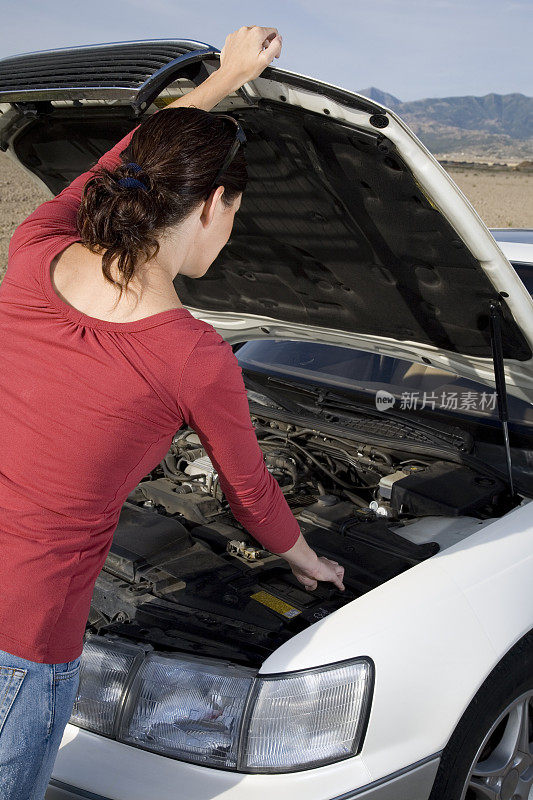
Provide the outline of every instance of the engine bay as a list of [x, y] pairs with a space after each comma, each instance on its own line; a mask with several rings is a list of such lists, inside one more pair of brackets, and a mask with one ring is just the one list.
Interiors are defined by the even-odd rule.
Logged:
[[246, 665], [259, 666], [270, 653], [304, 628], [429, 557], [454, 540], [432, 535], [443, 528], [463, 536], [507, 512], [513, 506], [504, 481], [445, 458], [412, 456], [404, 443], [393, 449], [364, 443], [281, 420], [267, 410], [250, 414], [267, 467], [278, 482], [306, 540], [319, 555], [337, 560], [345, 568], [343, 593], [331, 583], [321, 582], [313, 592], [305, 591], [284, 559], [266, 550], [235, 519], [219, 485], [218, 476], [197, 434], [190, 427], [178, 431], [165, 458], [130, 494], [123, 507], [106, 562], [96, 582], [88, 625], [94, 633], [111, 633], [151, 644], [159, 650], [175, 650], [227, 659]]

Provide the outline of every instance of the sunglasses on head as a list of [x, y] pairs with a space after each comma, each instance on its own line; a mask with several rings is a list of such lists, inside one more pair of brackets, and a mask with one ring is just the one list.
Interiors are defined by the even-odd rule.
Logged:
[[235, 138], [221, 166], [212, 182], [206, 196], [206, 200], [210, 194], [220, 181], [221, 177], [228, 167], [237, 153], [240, 146], [246, 144], [247, 140], [244, 131], [238, 121], [232, 116], [224, 114], [216, 114], [217, 118], [223, 118], [231, 120], [236, 127], [236, 133]]

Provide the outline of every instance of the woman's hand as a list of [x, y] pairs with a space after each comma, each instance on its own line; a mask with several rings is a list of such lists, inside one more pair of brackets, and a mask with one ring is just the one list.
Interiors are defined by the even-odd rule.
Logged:
[[288, 562], [295, 577], [310, 591], [316, 589], [319, 581], [331, 581], [342, 591], [346, 590], [343, 582], [344, 568], [335, 561], [324, 557], [319, 557], [315, 551], [309, 547], [301, 532], [296, 542], [288, 551], [277, 554]]
[[276, 28], [271, 28], [256, 26], [244, 26], [227, 36], [220, 54], [220, 67], [215, 70], [199, 85], [191, 91], [168, 104], [165, 108], [190, 107], [190, 106], [209, 111], [225, 98], [229, 94], [240, 88], [246, 83], [258, 77], [274, 58], [280, 58], [282, 39]]
[[342, 591], [346, 590], [343, 583], [344, 567], [340, 566], [337, 562], [324, 557], [317, 557], [316, 562], [312, 562], [308, 568], [294, 565], [291, 565], [292, 572], [298, 580], [304, 585], [307, 590], [312, 591], [317, 588], [318, 581], [331, 581]]
[[239, 88], [245, 83], [258, 77], [263, 71], [275, 58], [279, 58], [282, 46], [282, 38], [276, 28], [256, 26], [243, 26], [227, 36], [220, 54], [220, 71], [230, 77], [230, 83], [235, 89]]

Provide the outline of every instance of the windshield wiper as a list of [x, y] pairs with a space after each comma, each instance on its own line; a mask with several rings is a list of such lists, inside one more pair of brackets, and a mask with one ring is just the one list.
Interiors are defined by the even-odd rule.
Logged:
[[305, 408], [305, 395], [312, 403], [312, 411], [323, 415], [331, 412], [346, 413], [351, 416], [358, 415], [358, 426], [362, 425], [365, 419], [370, 423], [370, 427], [375, 428], [375, 421], [379, 420], [381, 431], [373, 431], [386, 438], [398, 438], [402, 440], [410, 438], [409, 434], [424, 434], [428, 444], [445, 445], [463, 453], [470, 453], [474, 445], [474, 438], [470, 433], [457, 426], [435, 421], [430, 423], [419, 419], [412, 421], [404, 414], [389, 409], [382, 411], [334, 391], [321, 387], [313, 387], [289, 380], [268, 375], [265, 380], [270, 384], [278, 385], [298, 392], [301, 407]]
[[[251, 394], [256, 393], [271, 401], [269, 404], [263, 403], [262, 404], [268, 407], [275, 406], [283, 410], [293, 413], [301, 413], [304, 409], [298, 404], [294, 403], [289, 400], [282, 394], [275, 391], [270, 388], [266, 389], [261, 382], [254, 380], [243, 368], [243, 378], [246, 388], [249, 389]], [[251, 401], [261, 403], [260, 399], [254, 401], [254, 397], [249, 394]]]

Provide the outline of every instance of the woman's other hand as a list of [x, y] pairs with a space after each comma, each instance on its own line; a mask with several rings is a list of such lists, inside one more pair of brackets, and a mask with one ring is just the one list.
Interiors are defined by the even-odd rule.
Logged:
[[282, 38], [276, 28], [256, 26], [243, 26], [227, 36], [220, 54], [220, 70], [231, 77], [230, 83], [237, 89], [247, 82], [257, 78], [272, 61], [280, 56], [282, 45]]

